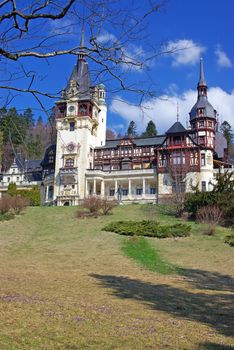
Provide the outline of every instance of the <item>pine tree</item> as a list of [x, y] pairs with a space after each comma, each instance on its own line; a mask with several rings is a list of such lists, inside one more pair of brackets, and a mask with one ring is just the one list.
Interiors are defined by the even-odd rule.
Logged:
[[34, 122], [34, 116], [31, 108], [27, 108], [24, 112], [22, 116], [24, 118], [27, 125], [27, 127], [33, 127], [35, 123]]
[[157, 134], [157, 130], [155, 125], [153, 121], [152, 120], [148, 122], [145, 132], [142, 135], [142, 136], [147, 137], [156, 136]]
[[127, 131], [127, 136], [130, 137], [136, 137], [137, 135], [137, 127], [135, 122], [133, 121], [132, 120], [129, 124]]
[[232, 144], [232, 140], [233, 136], [231, 126], [227, 121], [223, 121], [220, 128], [227, 141], [228, 146], [230, 146]]

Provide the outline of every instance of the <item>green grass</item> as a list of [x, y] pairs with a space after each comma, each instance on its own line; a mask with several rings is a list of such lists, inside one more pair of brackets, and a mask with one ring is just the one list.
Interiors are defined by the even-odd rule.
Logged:
[[163, 274], [169, 274], [174, 273], [177, 271], [176, 267], [162, 259], [158, 251], [150, 245], [149, 241], [142, 237], [133, 237], [124, 241], [122, 248], [123, 252], [129, 257], [133, 259], [147, 269], [153, 271]]
[[182, 222], [168, 214], [166, 207], [151, 205], [126, 205], [115, 208], [112, 215], [77, 220], [75, 207], [37, 207], [29, 208], [22, 214], [9, 221], [0, 222], [0, 350], [140, 350], [145, 349], [194, 350], [209, 349], [234, 345], [230, 334], [233, 328], [233, 317], [231, 310], [233, 295], [231, 288], [234, 278], [233, 248], [223, 242], [225, 237], [232, 231], [219, 226], [216, 236], [209, 237], [202, 234], [204, 227], [191, 222], [191, 235], [185, 238], [161, 239], [146, 239], [150, 246], [166, 264], [179, 267], [179, 273], [164, 274], [150, 270], [126, 255], [121, 248], [125, 237], [113, 233], [101, 231], [103, 227], [114, 221], [123, 220], [155, 220], [162, 224], [172, 224]]

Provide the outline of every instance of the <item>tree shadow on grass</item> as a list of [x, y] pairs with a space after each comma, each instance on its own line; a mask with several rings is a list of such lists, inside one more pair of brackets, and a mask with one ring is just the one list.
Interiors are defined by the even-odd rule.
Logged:
[[228, 292], [234, 292], [234, 279], [228, 275], [224, 275], [216, 272], [202, 271], [204, 270], [194, 269], [185, 269], [179, 268], [178, 271], [180, 275], [184, 276], [189, 283], [194, 287], [198, 289], [210, 290], [214, 290]]
[[213, 343], [204, 343], [199, 345], [202, 347], [199, 349], [204, 350], [233, 350], [234, 348], [233, 346], [217, 344]]
[[[207, 324], [226, 336], [232, 336], [234, 327], [233, 300], [233, 294], [220, 292], [221, 290], [226, 291], [227, 287], [229, 292], [229, 285], [231, 280], [221, 289], [222, 279], [223, 276], [220, 274], [197, 270], [184, 270], [184, 275], [189, 277], [189, 281], [195, 286], [199, 286], [199, 288], [205, 289], [205, 278], [208, 278], [207, 285], [215, 290], [217, 285], [218, 293], [207, 294], [207, 291], [193, 292], [183, 289], [178, 288], [165, 284], [154, 284], [143, 282], [143, 281], [120, 276], [91, 274], [91, 276], [100, 281], [103, 287], [112, 289], [114, 295], [120, 298], [127, 299], [134, 299], [147, 305], [149, 308], [166, 312], [178, 317]], [[224, 281], [228, 277], [225, 276]], [[191, 275], [188, 273], [191, 271]]]

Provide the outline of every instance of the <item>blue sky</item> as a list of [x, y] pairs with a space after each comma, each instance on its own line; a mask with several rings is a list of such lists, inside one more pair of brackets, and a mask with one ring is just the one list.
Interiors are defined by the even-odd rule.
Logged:
[[[136, 120], [139, 132], [143, 130], [150, 119], [154, 120], [160, 133], [164, 132], [176, 119], [176, 105], [179, 105], [181, 123], [185, 124], [189, 112], [196, 100], [196, 86], [198, 79], [200, 54], [204, 59], [205, 75], [207, 83], [210, 89], [208, 95], [210, 101], [218, 111], [220, 121], [227, 119], [234, 129], [234, 50], [233, 46], [234, 28], [233, 22], [234, 0], [169, 0], [161, 11], [149, 17], [145, 35], [140, 41], [128, 44], [126, 49], [130, 56], [136, 54], [143, 60], [152, 54], [158, 49], [183, 49], [167, 55], [162, 55], [150, 61], [146, 71], [134, 69], [127, 73], [129, 79], [142, 87], [146, 87], [150, 84], [154, 85], [156, 97], [148, 98], [143, 102], [143, 109], [133, 105], [138, 103], [135, 95], [120, 91], [114, 94], [107, 92], [108, 100], [108, 126], [113, 128], [117, 132], [124, 132], [130, 120]], [[65, 86], [76, 60], [76, 56], [65, 56], [52, 59], [48, 63], [27, 58], [27, 68], [39, 71], [41, 80], [37, 86], [46, 91], [59, 91]], [[31, 97], [27, 95], [21, 95], [13, 100], [12, 104], [21, 110], [29, 106], [33, 108], [36, 116], [43, 115], [37, 102]], [[119, 35], [111, 25], [104, 26], [100, 35], [104, 36], [115, 37]], [[76, 26], [69, 39], [71, 44], [79, 42], [80, 27]], [[53, 106], [53, 101], [44, 99], [44, 103], [47, 109]], [[72, 25], [72, 19], [64, 19], [64, 25]], [[111, 90], [111, 82], [107, 82], [108, 90]], [[49, 32], [57, 29], [55, 28], [49, 28]], [[89, 36], [86, 31], [86, 42]], [[142, 0], [141, 6], [146, 2]], [[142, 12], [142, 6], [138, 9]], [[62, 47], [67, 43], [61, 43]]]

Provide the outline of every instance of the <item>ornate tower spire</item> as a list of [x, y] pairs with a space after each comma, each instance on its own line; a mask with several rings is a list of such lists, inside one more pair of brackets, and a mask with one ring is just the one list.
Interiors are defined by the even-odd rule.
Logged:
[[177, 100], [177, 112], [176, 116], [177, 118], [177, 122], [179, 122], [179, 104]]
[[80, 44], [80, 48], [78, 56], [79, 60], [84, 59], [85, 54], [84, 51], [84, 19], [83, 17], [82, 24], [82, 30]]
[[204, 75], [203, 59], [204, 58], [200, 57], [200, 74], [199, 81], [197, 87], [198, 92], [198, 96], [206, 96], [207, 98], [207, 87]]

